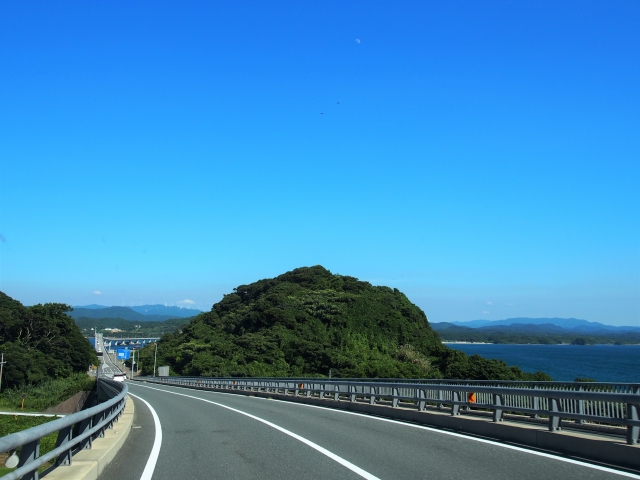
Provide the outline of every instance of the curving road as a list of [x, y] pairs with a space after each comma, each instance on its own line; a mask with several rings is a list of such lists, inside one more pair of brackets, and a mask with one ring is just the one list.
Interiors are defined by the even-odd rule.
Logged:
[[347, 479], [488, 479], [605, 479], [640, 478], [640, 476], [499, 443], [420, 426], [336, 410], [261, 398], [129, 382], [136, 409], [133, 430], [117, 457], [100, 476], [100, 480], [247, 479], [251, 478], [298, 479], [302, 478]]

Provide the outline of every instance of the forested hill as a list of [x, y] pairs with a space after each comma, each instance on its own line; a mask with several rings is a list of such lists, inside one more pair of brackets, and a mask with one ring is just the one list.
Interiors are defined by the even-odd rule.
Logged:
[[[159, 322], [186, 316], [184, 315], [162, 315], [141, 313], [129, 307], [124, 307], [112, 306], [114, 307], [94, 308], [75, 307], [69, 314], [73, 319], [86, 319], [117, 318], [125, 320], [141, 322]], [[195, 315], [199, 312], [191, 311], [189, 316]]]
[[556, 325], [522, 324], [487, 326], [475, 328], [464, 327], [450, 323], [433, 323], [432, 328], [437, 331], [445, 342], [477, 342], [501, 344], [553, 344], [568, 343], [580, 345], [591, 344], [640, 344], [640, 332], [609, 330], [598, 330], [591, 332], [566, 329]]
[[[330, 369], [335, 377], [463, 378], [486, 379], [550, 379], [545, 374], [526, 374], [516, 367], [508, 367], [503, 362], [475, 356], [471, 357], [443, 345], [437, 333], [432, 330], [425, 314], [397, 289], [369, 284], [348, 276], [335, 275], [320, 266], [299, 268], [274, 278], [239, 286], [227, 295], [208, 312], [198, 315], [179, 333], [164, 335], [158, 345], [158, 365], [168, 364], [174, 373], [185, 375], [228, 376], [328, 376]], [[141, 363], [147, 374], [153, 363], [153, 349], [147, 348], [141, 351]]]
[[74, 322], [66, 313], [71, 308], [67, 305], [55, 303], [26, 307], [0, 291], [0, 352], [4, 353], [5, 364], [3, 370], [2, 387], [15, 387], [23, 383], [34, 384], [53, 379], [66, 378], [77, 372], [86, 372], [90, 365], [97, 364], [98, 360], [92, 346], [84, 337]]

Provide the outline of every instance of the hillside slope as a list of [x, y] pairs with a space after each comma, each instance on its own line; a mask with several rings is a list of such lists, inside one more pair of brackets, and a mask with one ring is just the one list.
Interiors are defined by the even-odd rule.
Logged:
[[[95, 328], [106, 336], [126, 337], [127, 335], [146, 336], [158, 336], [162, 334], [175, 331], [191, 320], [191, 318], [175, 318], [159, 322], [155, 321], [139, 322], [127, 320], [120, 318], [83, 318], [74, 319], [75, 323], [86, 336], [92, 334], [92, 329]], [[113, 327], [122, 331], [119, 332], [112, 332]]]
[[70, 377], [73, 373], [85, 372], [93, 364], [97, 364], [98, 360], [92, 346], [84, 337], [71, 318], [64, 313], [72, 307], [63, 304], [51, 303], [26, 307], [0, 291], [0, 352], [4, 353], [5, 366], [3, 370], [2, 387], [15, 387], [23, 383], [37, 384], [47, 380]]
[[[509, 367], [503, 362], [465, 354], [442, 345], [438, 334], [432, 330], [424, 312], [414, 305], [398, 290], [383, 286], [377, 287], [348, 276], [335, 275], [320, 266], [299, 268], [274, 278], [239, 286], [208, 312], [198, 315], [178, 333], [163, 336], [158, 345], [158, 365], [169, 364], [173, 372], [184, 375], [227, 376], [327, 376], [331, 369], [333, 376], [346, 377], [463, 378], [488, 379], [549, 379], [545, 374], [526, 374], [515, 367]], [[141, 352], [141, 362], [145, 372], [149, 374], [153, 364], [153, 349], [147, 348]]]

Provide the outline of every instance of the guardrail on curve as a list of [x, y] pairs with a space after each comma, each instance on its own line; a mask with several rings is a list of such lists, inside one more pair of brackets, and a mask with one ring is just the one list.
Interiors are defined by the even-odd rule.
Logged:
[[301, 395], [330, 398], [336, 401], [367, 401], [371, 404], [384, 403], [394, 406], [415, 407], [421, 412], [429, 406], [441, 409], [448, 405], [452, 415], [461, 415], [460, 406], [493, 411], [493, 422], [503, 421], [505, 412], [528, 415], [536, 418], [547, 416], [549, 431], [559, 430], [563, 419], [600, 424], [625, 426], [627, 444], [637, 444], [640, 440], [640, 385], [616, 383], [542, 382], [518, 382], [435, 380], [422, 380], [409, 383], [402, 381], [381, 381], [366, 379], [256, 378], [170, 377], [138, 377], [137, 380], [147, 380], [165, 384], [221, 389], [262, 391], [296, 396]]
[[[2, 480], [35, 480], [39, 478], [38, 468], [46, 463], [55, 459], [54, 468], [72, 464], [72, 456], [80, 450], [91, 449], [92, 443], [95, 439], [104, 437], [104, 431], [113, 427], [113, 423], [118, 421], [124, 410], [128, 388], [128, 384], [99, 378], [97, 386], [99, 397], [107, 399], [93, 407], [35, 427], [0, 438], [0, 452], [10, 452], [10, 456], [14, 455], [17, 449], [22, 446], [16, 470], [2, 476]], [[44, 436], [58, 432], [55, 448], [41, 457], [39, 453], [40, 441]]]

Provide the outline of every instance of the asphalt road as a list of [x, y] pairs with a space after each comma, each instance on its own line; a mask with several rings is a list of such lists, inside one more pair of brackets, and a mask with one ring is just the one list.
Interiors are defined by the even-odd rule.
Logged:
[[345, 479], [491, 479], [621, 479], [630, 476], [565, 459], [442, 431], [342, 411], [254, 397], [129, 382], [130, 393], [134, 395], [136, 410], [133, 430], [117, 457], [100, 476], [100, 480], [151, 479], [143, 476], [155, 439], [157, 433], [151, 410], [141, 399], [145, 399], [157, 414], [162, 434], [161, 449], [152, 475], [153, 480], [196, 479], [246, 479], [251, 478], [296, 479], [304, 478]]
[[109, 356], [105, 347], [102, 334], [98, 334], [96, 340], [97, 344], [95, 350], [103, 352], [102, 356], [98, 357], [101, 359], [101, 365], [99, 366], [98, 375], [102, 377], [113, 378], [113, 374], [121, 373], [121, 371], [113, 362]]

